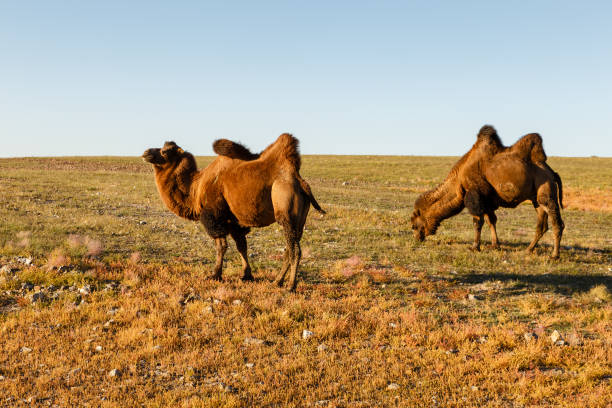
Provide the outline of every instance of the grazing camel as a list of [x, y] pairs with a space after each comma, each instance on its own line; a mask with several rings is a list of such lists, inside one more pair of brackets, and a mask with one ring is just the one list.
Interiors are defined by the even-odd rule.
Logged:
[[524, 136], [511, 146], [504, 147], [494, 127], [486, 125], [480, 129], [476, 143], [454, 166], [444, 181], [434, 189], [424, 193], [416, 200], [411, 220], [414, 237], [421, 242], [426, 236], [433, 235], [442, 221], [459, 213], [465, 208], [472, 214], [475, 234], [473, 249], [480, 250], [481, 229], [486, 219], [491, 229], [493, 248], [500, 248], [495, 227], [497, 219], [495, 212], [499, 207], [514, 208], [523, 201], [531, 200], [538, 216], [535, 236], [528, 248], [529, 253], [533, 251], [539, 240], [548, 228], [548, 217], [552, 221], [554, 240], [552, 258], [558, 258], [561, 238], [564, 226], [560, 213], [562, 206], [562, 184], [560, 176], [548, 166], [542, 144], [542, 138], [538, 133], [532, 133]]
[[299, 174], [301, 160], [298, 148], [298, 140], [289, 134], [283, 134], [260, 154], [254, 154], [241, 145], [225, 139], [217, 140], [213, 145], [213, 149], [219, 156], [206, 168], [198, 171], [193, 155], [183, 150], [173, 142], [166, 142], [162, 148], [147, 149], [141, 157], [153, 165], [157, 187], [164, 204], [179, 217], [201, 222], [210, 236], [215, 240], [216, 260], [212, 279], [222, 280], [223, 259], [227, 248], [226, 235], [231, 235], [235, 242], [242, 261], [242, 280], [249, 281], [253, 278], [248, 260], [246, 236], [252, 227], [262, 227], [278, 222], [283, 228], [287, 246], [282, 267], [275, 281], [281, 287], [287, 273], [291, 268], [288, 285], [291, 291], [295, 290], [297, 269], [301, 256], [300, 241], [310, 205], [320, 212], [324, 213], [314, 197], [308, 184]]

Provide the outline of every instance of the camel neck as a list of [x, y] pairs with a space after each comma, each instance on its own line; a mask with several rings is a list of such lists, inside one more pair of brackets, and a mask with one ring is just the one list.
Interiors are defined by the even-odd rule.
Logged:
[[172, 212], [181, 217], [191, 220], [198, 220], [200, 213], [191, 187], [198, 174], [197, 168], [194, 160], [193, 163], [183, 160], [176, 165], [168, 169], [156, 170], [155, 174], [156, 184], [161, 197], [163, 201]]
[[427, 209], [425, 213], [425, 217], [428, 221], [428, 227], [430, 233], [434, 233], [439, 225], [442, 221], [455, 215], [462, 211], [464, 207], [463, 200], [463, 196], [459, 192], [455, 183], [448, 179], [426, 195], [426, 199], [428, 202]]

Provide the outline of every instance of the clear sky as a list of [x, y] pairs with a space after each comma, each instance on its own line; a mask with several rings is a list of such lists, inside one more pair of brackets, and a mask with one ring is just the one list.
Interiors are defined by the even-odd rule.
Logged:
[[568, 1], [277, 1], [18, 1], [0, 0], [0, 157], [66, 155], [140, 155], [144, 149], [172, 140], [197, 155], [213, 154], [210, 145], [215, 138], [234, 138], [259, 152], [282, 132], [290, 132], [300, 139], [303, 154], [461, 155], [470, 148], [481, 125], [493, 123], [506, 145], [529, 132], [541, 133], [549, 156], [612, 156], [612, 2]]

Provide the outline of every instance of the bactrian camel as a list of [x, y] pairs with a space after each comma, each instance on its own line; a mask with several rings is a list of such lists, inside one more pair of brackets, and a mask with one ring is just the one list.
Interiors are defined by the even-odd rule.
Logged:
[[173, 142], [166, 142], [162, 148], [147, 149], [141, 157], [153, 165], [157, 188], [165, 205], [179, 217], [201, 222], [210, 236], [214, 239], [216, 248], [216, 261], [212, 278], [222, 280], [223, 259], [227, 248], [227, 234], [233, 238], [242, 261], [242, 279], [246, 281], [253, 280], [247, 254], [247, 235], [251, 227], [264, 227], [276, 222], [283, 227], [286, 243], [283, 265], [275, 280], [281, 287], [289, 270], [288, 288], [295, 291], [297, 270], [301, 257], [300, 241], [310, 205], [320, 212], [324, 213], [314, 197], [309, 185], [299, 174], [301, 160], [298, 148], [298, 140], [289, 134], [283, 134], [260, 154], [254, 154], [240, 144], [225, 139], [217, 140], [213, 145], [213, 149], [219, 156], [203, 170], [198, 170], [194, 156], [182, 149]]
[[486, 219], [490, 227], [493, 247], [499, 248], [496, 227], [497, 218], [494, 212], [500, 207], [514, 208], [525, 200], [531, 201], [537, 212], [537, 222], [535, 235], [527, 250], [532, 252], [542, 236], [548, 230], [548, 218], [552, 221], [554, 235], [553, 258], [559, 258], [560, 243], [564, 227], [560, 212], [562, 205], [562, 184], [560, 176], [545, 162], [547, 158], [542, 146], [542, 137], [536, 133], [527, 134], [518, 140], [513, 146], [504, 147], [495, 129], [491, 126], [485, 125], [479, 132], [476, 143], [454, 166], [444, 181], [435, 188], [422, 194], [416, 201], [411, 219], [412, 227], [415, 238], [421, 241], [427, 236], [434, 234], [442, 221], [461, 212], [465, 206], [473, 217], [475, 237], [472, 249], [480, 250], [481, 229]]

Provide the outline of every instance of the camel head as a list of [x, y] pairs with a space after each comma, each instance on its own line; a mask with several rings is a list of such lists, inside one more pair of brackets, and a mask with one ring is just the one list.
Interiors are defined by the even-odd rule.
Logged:
[[175, 142], [169, 141], [171, 142], [166, 142], [162, 148], [152, 148], [148, 149], [143, 153], [142, 157], [144, 161], [152, 164], [159, 169], [168, 167], [176, 163], [181, 160], [185, 152]]
[[426, 221], [420, 209], [415, 209], [411, 217], [411, 222], [412, 226], [413, 234], [416, 240], [423, 242], [427, 234], [426, 233]]

